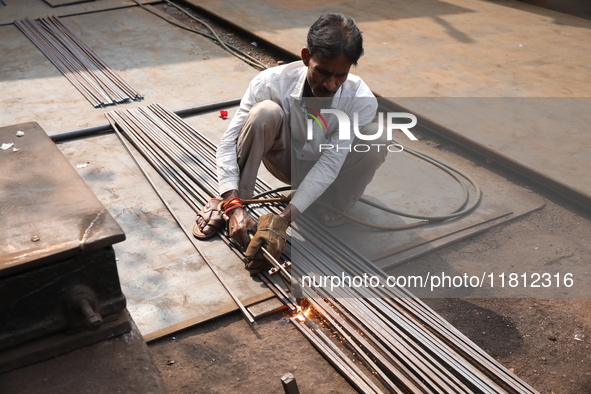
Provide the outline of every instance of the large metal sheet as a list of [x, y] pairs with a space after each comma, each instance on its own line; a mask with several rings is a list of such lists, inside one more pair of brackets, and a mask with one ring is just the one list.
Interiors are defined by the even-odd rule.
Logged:
[[257, 35], [299, 56], [301, 48], [305, 45], [306, 33], [313, 22], [324, 12], [340, 12], [355, 19], [364, 35], [365, 53], [354, 72], [361, 75], [373, 90], [385, 97], [502, 97], [510, 96], [585, 97], [591, 92], [591, 82], [587, 77], [591, 53], [581, 48], [581, 43], [588, 42], [591, 37], [591, 21], [514, 1], [489, 2], [476, 0], [422, 0], [410, 2], [399, 0], [347, 0], [290, 2], [285, 0], [252, 0], [246, 8], [240, 0], [201, 1], [187, 0], [192, 3]]
[[[454, 0], [450, 1], [424, 0], [409, 2], [398, 0], [336, 0], [320, 4], [312, 1], [292, 2], [281, 0], [254, 0], [246, 8], [237, 0], [227, 0], [202, 2], [187, 0], [297, 55], [304, 45], [308, 27], [324, 12], [340, 12], [355, 19], [364, 35], [365, 54], [353, 72], [360, 75], [376, 93], [384, 97], [557, 97], [556, 105], [569, 109], [564, 113], [573, 114], [566, 122], [557, 122], [550, 114], [546, 105], [537, 106], [525, 103], [526, 122], [513, 122], [505, 128], [493, 123], [506, 111], [513, 111], [514, 107], [507, 100], [505, 108], [491, 109], [480, 101], [461, 101], [451, 114], [436, 110], [417, 101], [395, 100], [411, 112], [434, 121], [432, 129], [519, 171], [527, 176], [584, 205], [591, 206], [591, 185], [587, 169], [591, 154], [587, 121], [575, 113], [587, 113], [588, 101], [568, 97], [590, 97], [591, 81], [588, 77], [591, 52], [583, 49], [581, 44], [591, 41], [591, 21], [518, 2], [490, 2], [475, 0]], [[555, 126], [536, 133], [536, 125], [551, 124]], [[474, 118], [486, 120], [478, 127], [474, 127]], [[564, 133], [576, 128], [577, 133]]]
[[[6, 6], [0, 13], [0, 26], [12, 24], [14, 20], [24, 19], [26, 17], [33, 19], [50, 15], [61, 16], [95, 12], [114, 9], [133, 7], [138, 6], [135, 2], [123, 0], [78, 1], [77, 2], [83, 4], [71, 4], [65, 7], [53, 8], [47, 2], [40, 0], [3, 0]], [[159, 2], [159, 0], [141, 0], [140, 3], [147, 4]], [[54, 3], [76, 2], [67, 0], [61, 1], [56, 0]]]
[[[89, 186], [104, 204], [126, 232], [127, 241], [115, 247], [122, 289], [128, 301], [128, 308], [145, 339], [151, 340], [237, 309], [236, 305], [162, 203], [114, 134], [60, 144], [60, 149], [71, 162], [87, 166], [77, 169]], [[261, 283], [251, 278], [243, 266], [243, 262], [234, 255], [221, 240], [217, 238], [201, 243], [204, 252], [240, 300], [247, 305], [271, 297], [272, 293]], [[181, 220], [186, 228], [191, 229], [196, 215], [158, 175], [144, 163], [151, 177]]]
[[[58, 145], [92, 190], [125, 230], [128, 240], [116, 246], [122, 288], [128, 300], [128, 308], [146, 340], [153, 339], [211, 318], [236, 310], [237, 307], [170, 216], [113, 134]], [[125, 106], [145, 105], [157, 101], [174, 110], [240, 97], [256, 71], [202, 37], [175, 27], [140, 8], [132, 9], [102, 12], [65, 18], [65, 23], [127, 81], [146, 95], [144, 101]], [[108, 123], [103, 113], [112, 109], [94, 109], [14, 26], [1, 26], [0, 52], [4, 54], [0, 59], [0, 124], [37, 120], [49, 134]], [[246, 305], [268, 297], [272, 294], [260, 283], [253, 281], [234, 254], [226, 246], [212, 240], [205, 243], [209, 256]], [[229, 121], [220, 119], [219, 114], [211, 114], [212, 125], [204, 127], [209, 133], [221, 133]], [[195, 215], [168, 196], [190, 229]]]
[[[90, 250], [106, 247], [125, 239], [125, 235], [117, 223], [84, 182], [38, 124], [33, 122], [0, 127], [0, 145], [14, 144], [7, 149], [0, 150], [0, 274], [2, 276], [59, 260]], [[17, 132], [23, 133], [18, 137]]]
[[[494, 226], [540, 209], [544, 206], [544, 201], [521, 187], [509, 183], [503, 178], [458, 156], [444, 152], [424, 143], [416, 142], [407, 144], [414, 148], [462, 171], [471, 177], [483, 191], [482, 201], [474, 211], [458, 219], [397, 231], [389, 231], [379, 230], [352, 223], [332, 230], [346, 241], [350, 245], [381, 268], [385, 269], [489, 229]], [[386, 161], [377, 171], [373, 180], [367, 188], [364, 197], [398, 211], [414, 215], [437, 216], [450, 214], [460, 207], [464, 200], [461, 185], [442, 170], [424, 161], [404, 152], [388, 154]], [[385, 212], [362, 203], [358, 203], [348, 212], [352, 215], [376, 225], [395, 226], [418, 222], [419, 220]], [[470, 204], [475, 201], [475, 189], [464, 179], [470, 193]]]
[[[145, 96], [144, 101], [125, 104], [129, 108], [158, 102], [173, 110], [242, 97], [246, 87], [257, 71], [201, 36], [173, 26], [145, 10], [136, 7], [126, 9], [93, 13], [64, 18], [63, 22], [128, 83]], [[0, 26], [0, 54], [0, 109], [0, 124], [12, 124], [33, 121], [38, 122], [49, 135], [107, 123], [103, 114], [114, 107], [94, 109], [29, 40], [14, 26]]]
[[64, 6], [92, 1], [101, 1], [99, 0], [43, 0], [47, 3], [53, 7], [57, 7]]
[[591, 167], [591, 131], [588, 126], [591, 122], [591, 115], [587, 109], [591, 104], [591, 98], [579, 97], [482, 97], [478, 98], [402, 98], [396, 100], [399, 105], [424, 115], [429, 128], [475, 150], [482, 152], [492, 160], [510, 167], [537, 182], [587, 207], [591, 207], [591, 173], [585, 169]]

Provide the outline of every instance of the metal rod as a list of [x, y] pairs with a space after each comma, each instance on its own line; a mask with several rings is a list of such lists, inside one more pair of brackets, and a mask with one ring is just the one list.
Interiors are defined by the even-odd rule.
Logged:
[[56, 17], [51, 16], [35, 21], [28, 18], [13, 23], [20, 29], [83, 95], [93, 106], [98, 107], [142, 99], [143, 97], [128, 84], [116, 73], [87, 45]]
[[[49, 136], [54, 142], [62, 142], [73, 139], [92, 136], [100, 133], [113, 132], [112, 126], [109, 124], [103, 124], [103, 125], [53, 134]], [[197, 106], [196, 106], [174, 111], [175, 114], [181, 117], [187, 117], [219, 109], [231, 107], [239, 105], [240, 99], [223, 101]]]
[[[380, 392], [379, 384], [383, 384], [385, 389], [393, 392], [434, 393], [536, 393], [533, 389], [511, 373], [404, 288], [377, 287], [368, 293], [355, 288], [341, 287], [334, 289], [315, 285], [305, 288], [304, 294], [325, 324], [332, 328], [356, 356], [347, 355], [309, 319], [290, 319], [309, 340], [360, 392]], [[215, 145], [172, 112], [156, 104], [134, 110], [112, 111], [114, 121], [121, 124], [121, 131], [189, 205], [195, 210], [217, 194], [217, 180], [215, 170]], [[316, 222], [303, 215], [290, 227], [284, 257], [299, 257], [288, 276], [293, 279], [296, 273], [323, 276], [346, 274], [351, 276], [370, 275], [385, 277], [385, 273], [364, 258], [325, 229], [320, 230]], [[256, 219], [267, 212], [279, 213], [280, 205], [247, 206], [247, 212]], [[282, 288], [265, 276], [259, 275], [288, 307], [297, 309]], [[244, 261], [244, 256], [225, 234], [220, 234], [221, 239]], [[270, 189], [264, 182], [257, 180], [255, 192], [260, 193]], [[368, 370], [368, 375], [355, 363], [359, 360]], [[379, 380], [371, 378], [372, 370]], [[282, 264], [274, 258], [274, 266]], [[303, 244], [296, 243], [294, 239], [303, 240]]]
[[255, 320], [252, 315], [233, 292], [230, 287], [217, 270], [204, 252], [191, 233], [188, 232], [185, 228], [175, 212], [160, 192], [143, 167], [136, 158], [131, 149], [117, 128], [117, 127], [114, 121], [112, 125], [122, 143], [138, 167], [142, 172], [152, 187], [187, 237], [191, 242], [199, 254], [209, 267], [213, 273], [239, 308], [247, 320], [250, 325], [254, 324]]
[[291, 373], [287, 373], [281, 377], [281, 381], [284, 389], [284, 393], [287, 394], [300, 394], [295, 377]]
[[343, 352], [328, 345], [331, 341], [325, 342], [321, 339], [326, 339], [320, 331], [314, 330], [313, 332], [301, 322], [297, 319], [291, 317], [290, 319], [295, 326], [310, 342], [313, 346], [317, 348], [334, 367], [338, 369], [341, 373], [355, 388], [364, 393], [382, 393], [373, 383], [371, 387], [362, 377], [363, 375], [355, 365], [348, 365], [346, 361], [347, 359]]
[[[275, 258], [265, 247], [261, 246], [260, 249], [262, 252], [266, 260], [272, 264], [274, 268], [275, 268], [280, 272], [283, 277], [291, 283], [292, 281], [292, 276]], [[253, 239], [253, 235], [249, 233], [249, 237], [251, 241]]]

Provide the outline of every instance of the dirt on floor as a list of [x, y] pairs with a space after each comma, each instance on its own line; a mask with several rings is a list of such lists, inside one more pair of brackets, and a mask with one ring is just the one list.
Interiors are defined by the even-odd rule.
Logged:
[[[277, 313], [260, 320], [252, 327], [236, 312], [150, 343], [151, 351], [168, 393], [283, 393], [280, 377], [291, 372], [296, 379], [301, 393], [351, 393], [356, 392], [348, 383], [310, 344], [290, 322], [286, 313]], [[490, 298], [424, 299], [427, 304], [492, 356], [543, 394], [578, 394], [591, 393], [591, 303], [589, 299]], [[518, 263], [525, 258], [522, 245], [536, 244], [536, 258], [550, 266], [566, 263], [585, 267], [589, 262], [589, 248], [591, 236], [591, 213], [535, 185], [528, 185], [531, 192], [544, 198], [547, 205], [541, 210], [407, 263], [398, 270], [411, 269], [413, 265], [451, 262], [469, 256], [472, 263], [493, 267], [502, 263]], [[203, 14], [194, 13], [213, 25], [220, 36], [243, 48], [270, 66], [291, 60], [288, 56], [262, 44], [252, 45], [253, 40]], [[489, 169], [506, 177], [508, 181], [523, 185], [529, 182], [489, 162]], [[158, 6], [196, 28], [197, 24], [168, 5]], [[459, 152], [453, 145], [443, 144], [442, 149]], [[483, 160], [466, 154], [467, 159]], [[425, 140], [436, 136], [423, 135]]]
[[297, 330], [283, 313], [278, 313], [259, 320], [252, 329], [240, 313], [233, 313], [157, 341], [150, 345], [154, 360], [159, 369], [168, 393], [283, 393], [281, 377], [288, 373], [292, 373], [296, 380], [301, 393], [352, 393], [356, 392], [339, 373], [335, 371]]
[[[542, 393], [570, 394], [581, 393], [591, 393], [591, 300], [587, 298], [517, 298], [488, 298], [484, 299], [429, 299], [424, 301], [485, 351]], [[586, 267], [589, 263], [589, 242], [591, 231], [588, 211], [584, 212], [554, 196], [540, 192], [548, 198], [547, 205], [541, 210], [516, 221], [492, 229], [478, 236], [447, 247], [430, 255], [414, 260], [411, 264], [425, 264], [434, 260], [453, 261], [467, 255], [476, 264], [488, 264], [492, 267], [509, 258], [519, 265], [521, 245], [529, 245], [533, 241], [542, 245], [535, 252], [541, 251], [537, 257], [550, 270], [554, 264], [563, 264], [567, 261]]]

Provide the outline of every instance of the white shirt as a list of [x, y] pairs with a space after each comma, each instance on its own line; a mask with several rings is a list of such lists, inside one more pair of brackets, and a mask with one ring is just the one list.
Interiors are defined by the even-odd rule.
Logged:
[[[218, 145], [216, 157], [220, 194], [238, 188], [240, 174], [237, 159], [236, 145], [244, 123], [250, 110], [256, 103], [266, 100], [272, 100], [281, 106], [291, 131], [292, 153], [297, 159], [317, 161], [299, 186], [291, 202], [301, 213], [321, 196], [336, 178], [344, 162], [354, 136], [351, 124], [349, 139], [339, 139], [338, 118], [333, 114], [323, 114], [327, 124], [327, 130], [313, 122], [313, 140], [307, 141], [307, 111], [302, 102], [302, 97], [308, 68], [300, 60], [289, 64], [275, 67], [262, 71], [251, 82], [241, 101], [240, 106]], [[353, 114], [358, 112], [358, 130], [372, 122], [377, 109], [377, 101], [368, 86], [357, 76], [349, 73], [347, 79], [340, 87], [333, 98], [330, 107], [347, 113], [352, 124], [354, 119]], [[320, 153], [320, 144], [329, 144], [340, 149], [325, 149]]]

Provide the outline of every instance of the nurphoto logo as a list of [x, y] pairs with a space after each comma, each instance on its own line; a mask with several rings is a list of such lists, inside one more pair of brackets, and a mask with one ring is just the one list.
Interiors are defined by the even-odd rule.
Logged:
[[[353, 115], [353, 131], [356, 138], [363, 141], [374, 141], [380, 139], [384, 132], [384, 119], [386, 119], [386, 125], [385, 129], [387, 141], [392, 141], [392, 135], [394, 130], [401, 130], [410, 140], [414, 141], [418, 139], [408, 130], [417, 125], [417, 119], [415, 115], [403, 112], [389, 112], [384, 116], [383, 112], [378, 113], [378, 124], [377, 131], [373, 134], [363, 134], [359, 129], [359, 117], [357, 111]], [[350, 126], [351, 122], [349, 116], [342, 111], [335, 109], [322, 109], [318, 112], [307, 108], [306, 114], [310, 117], [307, 120], [307, 140], [313, 140], [313, 125], [315, 121], [322, 131], [328, 129], [327, 123], [322, 114], [334, 114], [338, 118], [339, 140], [346, 140], [350, 138], [351, 134]], [[366, 152], [370, 150], [372, 146], [377, 148], [379, 152], [381, 147], [385, 147], [390, 152], [399, 152], [403, 150], [403, 146], [399, 144], [393, 143], [388, 145], [376, 143], [371, 144], [359, 143], [344, 148], [330, 144], [320, 144], [319, 150], [344, 150], [359, 152]], [[409, 123], [396, 123], [395, 119], [410, 119]]]

